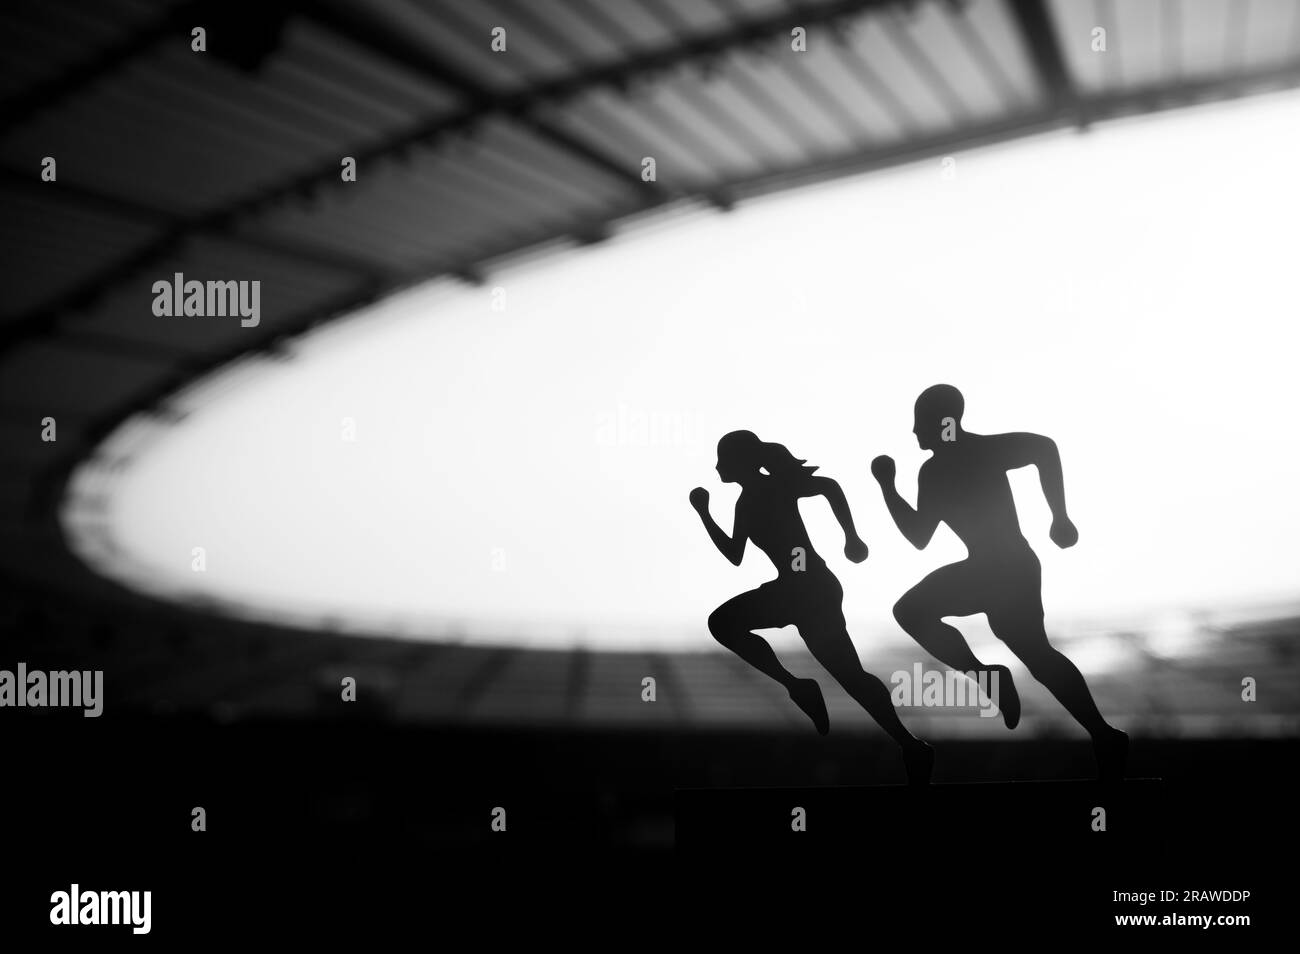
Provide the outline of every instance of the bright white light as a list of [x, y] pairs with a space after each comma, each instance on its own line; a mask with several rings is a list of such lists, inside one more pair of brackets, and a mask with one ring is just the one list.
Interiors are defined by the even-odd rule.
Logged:
[[[893, 530], [867, 468], [873, 455], [892, 453], [909, 498], [923, 455], [910, 436], [912, 400], [923, 387], [943, 380], [963, 388], [971, 431], [1040, 431], [1058, 440], [1079, 546], [1059, 552], [1046, 539], [1048, 517], [1032, 470], [1013, 475], [1024, 531], [1043, 559], [1048, 620], [1169, 606], [1211, 606], [1297, 593], [1300, 466], [1293, 421], [1296, 321], [1294, 224], [1300, 204], [1298, 97], [1287, 95], [1126, 122], [960, 155], [951, 182], [936, 161], [753, 202], [729, 214], [697, 213], [630, 232], [608, 243], [501, 270], [481, 290], [436, 283], [393, 298], [300, 344], [295, 361], [268, 365], [219, 397], [190, 397], [190, 420], [153, 437], [126, 471], [108, 481], [107, 533], [121, 551], [99, 568], [159, 594], [217, 598], [255, 616], [341, 619], [425, 636], [630, 646], [657, 639], [710, 649], [703, 622], [714, 605], [774, 575], [753, 547], [738, 571], [713, 549], [686, 500], [692, 486], [708, 487], [719, 522], [729, 528], [735, 491], [713, 472], [715, 439], [736, 427], [782, 442], [841, 482], [873, 556], [859, 567], [842, 559], [842, 535], [822, 502], [804, 506], [814, 541], [845, 585], [847, 617], [865, 655], [875, 639], [900, 639], [888, 608], [915, 580], [964, 551], [945, 529], [919, 554]], [[206, 547], [207, 572], [191, 572], [194, 546]], [[505, 289], [505, 311], [492, 310], [495, 286]], [[343, 418], [355, 421], [355, 441], [343, 440]], [[88, 470], [73, 489], [103, 478]]]

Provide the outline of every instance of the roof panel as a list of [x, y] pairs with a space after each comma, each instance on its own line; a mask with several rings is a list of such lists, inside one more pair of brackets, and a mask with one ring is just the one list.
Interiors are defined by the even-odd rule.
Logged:
[[861, 61], [852, 56], [838, 37], [828, 31], [814, 35], [818, 41], [810, 43], [807, 53], [798, 62], [814, 81], [830, 92], [852, 116], [852, 129], [855, 140], [877, 145], [897, 140], [904, 135], [904, 127], [890, 103], [879, 78]]
[[886, 21], [883, 14], [855, 21], [849, 33], [849, 48], [852, 53], [871, 65], [884, 81], [886, 88], [904, 104], [914, 131], [934, 132], [950, 128], [954, 120], [934, 89], [908, 60], [895, 39], [903, 31], [897, 21]]
[[1115, 7], [1114, 13], [1118, 26], [1108, 41], [1114, 44], [1119, 55], [1116, 59], [1122, 68], [1111, 76], [1110, 87], [1154, 85], [1168, 76], [1167, 60], [1171, 34], [1166, 31], [1161, 0], [1127, 0]]
[[1232, 23], [1240, 18], [1247, 5], [1240, 0], [1180, 0], [1181, 47], [1180, 58], [1183, 77], [1194, 79], [1216, 75], [1236, 67], [1228, 62], [1225, 38], [1233, 29]]
[[[47, 409], [48, 413], [56, 415], [66, 409], [76, 410], [88, 401], [97, 408], [107, 408], [126, 403], [174, 372], [166, 363], [116, 355], [110, 356], [91, 353], [61, 345], [57, 342], [39, 342], [26, 345], [0, 359], [0, 403]], [[79, 384], [75, 391], [70, 390], [69, 381]]]
[[[0, 98], [20, 97], [64, 74], [67, 70], [93, 60], [142, 29], [166, 16], [173, 0], [159, 0], [155, 3], [125, 2], [121, 0], [100, 0], [93, 4], [78, 3], [71, 0], [7, 0], [0, 8], [0, 29], [6, 37], [6, 78], [0, 89]], [[23, 56], [23, 51], [40, 51], [35, 55]]]
[[[411, 32], [412, 37], [430, 49], [443, 63], [474, 79], [484, 88], [495, 90], [518, 89], [544, 75], [565, 72], [562, 65], [546, 57], [545, 49], [530, 35], [512, 22], [505, 22], [497, 9], [486, 4], [462, 4], [449, 0], [416, 0], [411, 7], [419, 9], [427, 22], [421, 30]], [[499, 52], [492, 51], [493, 30], [496, 26], [506, 28], [506, 50]], [[539, 58], [544, 65], [537, 66]]]
[[810, 159], [818, 153], [818, 143], [804, 141], [799, 138], [803, 123], [795, 117], [756, 80], [755, 53], [730, 53], [718, 63], [715, 78], [706, 88], [720, 108], [744, 127], [754, 145], [753, 150], [762, 168], [772, 168]]
[[1006, 114], [1014, 105], [1014, 99], [1004, 95], [1007, 81], [998, 64], [982, 57], [986, 52], [976, 36], [963, 29], [967, 23], [963, 14], [939, 5], [926, 5], [919, 8], [909, 25], [912, 37], [926, 53], [962, 105], [967, 118], [986, 120]]
[[1017, 106], [1027, 108], [1040, 103], [1044, 96], [1027, 49], [1013, 23], [1006, 0], [973, 0], [962, 7], [963, 15], [983, 47], [988, 50], [990, 59], [1009, 82]]
[[683, 36], [711, 32], [726, 28], [731, 22], [731, 17], [718, 5], [700, 0], [643, 0], [644, 4], [661, 19], [675, 28], [678, 35]]
[[[1116, 25], [1109, 21], [1103, 23], [1099, 16], [1094, 2], [1076, 2], [1072, 0], [1050, 0], [1050, 14], [1056, 30], [1057, 39], [1069, 73], [1076, 88], [1085, 93], [1101, 92], [1107, 84], [1108, 57], [1112, 57], [1111, 34], [1116, 33]], [[1105, 52], [1093, 51], [1093, 30], [1099, 27], [1107, 31], [1107, 48]]]
[[1300, 61], [1300, 4], [1290, 0], [1250, 0], [1243, 40], [1243, 57], [1246, 65], [1269, 66]]
[[676, 112], [657, 86], [648, 96], [639, 94], [631, 97], [599, 88], [573, 100], [563, 110], [549, 113], [557, 125], [600, 145], [615, 160], [626, 164], [631, 175], [639, 176], [643, 158], [652, 156], [656, 161], [656, 174], [661, 182], [676, 187], [688, 182], [715, 178], [717, 165], [709, 154], [682, 148], [681, 139], [695, 137], [699, 122]]

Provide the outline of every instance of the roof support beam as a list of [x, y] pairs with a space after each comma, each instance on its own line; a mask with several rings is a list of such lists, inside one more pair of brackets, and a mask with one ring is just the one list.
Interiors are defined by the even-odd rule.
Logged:
[[1072, 108], [1079, 111], [1080, 125], [1087, 121], [1081, 109], [1081, 102], [1070, 75], [1045, 0], [1009, 0], [1010, 12], [1050, 105], [1057, 108]]
[[197, 4], [192, 4], [179, 7], [135, 33], [99, 52], [87, 60], [73, 66], [58, 76], [0, 105], [0, 128], [14, 126], [49, 108], [87, 88], [102, 78], [116, 72], [188, 23]]
[[[76, 183], [60, 182], [58, 189], [52, 189], [38, 181], [34, 176], [0, 165], [0, 186], [17, 190], [44, 200], [65, 201], [82, 209], [102, 213], [142, 225], [173, 232], [186, 229], [187, 223], [166, 211], [146, 204], [112, 195]], [[242, 233], [234, 234], [218, 228], [205, 229], [201, 224], [198, 231], [208, 233], [230, 242], [310, 265], [361, 276], [380, 277], [386, 272], [382, 267], [327, 248], [311, 246], [291, 239]]]

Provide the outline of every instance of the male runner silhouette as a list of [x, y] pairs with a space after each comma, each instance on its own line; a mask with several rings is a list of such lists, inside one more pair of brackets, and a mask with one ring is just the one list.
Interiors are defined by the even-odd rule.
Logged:
[[934, 753], [927, 744], [913, 736], [900, 721], [886, 685], [863, 668], [846, 627], [842, 609], [843, 592], [839, 582], [812, 545], [798, 508], [800, 498], [824, 496], [845, 533], [844, 555], [856, 564], [866, 559], [869, 550], [856, 531], [845, 496], [838, 484], [791, 454], [783, 445], [762, 441], [750, 431], [734, 431], [719, 440], [717, 470], [720, 479], [741, 485], [730, 536], [717, 525], [709, 511], [709, 491], [696, 487], [688, 495], [713, 543], [730, 562], [739, 566], [750, 539], [769, 558], [779, 572], [777, 578], [725, 602], [710, 614], [708, 626], [715, 639], [756, 669], [783, 685], [796, 705], [808, 715], [821, 735], [829, 732], [829, 717], [818, 681], [798, 678], [783, 666], [768, 642], [753, 630], [794, 624], [814, 657], [900, 746], [910, 784], [925, 785], [931, 777]]
[[961, 429], [964, 399], [955, 386], [936, 385], [925, 390], [915, 402], [914, 432], [920, 447], [933, 453], [919, 470], [917, 509], [908, 505], [895, 488], [895, 463], [889, 456], [876, 457], [871, 466], [897, 528], [918, 550], [927, 546], [940, 522], [946, 522], [967, 548], [967, 559], [934, 571], [901, 597], [894, 607], [894, 618], [921, 646], [947, 666], [987, 679], [996, 671], [1000, 684], [998, 704], [1009, 729], [1019, 723], [1020, 701], [1006, 666], [986, 666], [976, 658], [959, 631], [941, 619], [985, 613], [992, 630], [1091, 735], [1101, 779], [1123, 778], [1129, 736], [1104, 721], [1078, 668], [1048, 642], [1043, 620], [1040, 563], [1020, 531], [1007, 471], [1033, 464], [1038, 468], [1041, 486], [1054, 518], [1048, 535], [1061, 549], [1075, 545], [1079, 533], [1067, 516], [1060, 459], [1054, 441], [1028, 432], [981, 436]]

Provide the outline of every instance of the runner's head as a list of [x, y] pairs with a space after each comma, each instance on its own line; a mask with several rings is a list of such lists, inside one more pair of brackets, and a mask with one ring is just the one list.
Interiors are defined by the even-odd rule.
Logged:
[[745, 429], [726, 433], [719, 441], [717, 447], [718, 458], [716, 468], [720, 478], [726, 483], [741, 482], [749, 474], [758, 470], [761, 442], [755, 434]]
[[933, 450], [947, 440], [952, 441], [960, 431], [960, 424], [964, 408], [964, 398], [958, 389], [950, 385], [940, 384], [927, 388], [916, 400], [914, 414], [914, 433], [921, 448]]
[[750, 431], [741, 430], [727, 433], [719, 440], [717, 471], [722, 481], [746, 484], [756, 478], [765, 477], [783, 482], [796, 483], [812, 475], [818, 468], [806, 466], [806, 461], [795, 457], [783, 444], [762, 441]]

